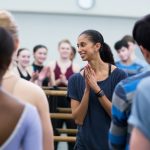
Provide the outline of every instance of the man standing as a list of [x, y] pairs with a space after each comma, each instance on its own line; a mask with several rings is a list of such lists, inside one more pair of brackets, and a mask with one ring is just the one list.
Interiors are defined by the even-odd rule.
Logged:
[[[131, 107], [137, 86], [143, 78], [150, 76], [150, 70], [147, 71], [139, 74], [135, 76], [133, 76], [122, 81], [118, 84], [114, 92], [112, 103], [112, 119], [109, 136], [109, 141], [110, 149], [117, 149], [119, 150], [124, 149], [128, 149], [129, 147], [129, 143], [131, 131], [132, 129], [130, 124], [129, 126], [127, 121], [129, 117], [131, 111]], [[136, 41], [140, 47], [146, 61], [150, 64], [150, 15], [147, 16], [136, 23], [133, 29], [133, 36]]]

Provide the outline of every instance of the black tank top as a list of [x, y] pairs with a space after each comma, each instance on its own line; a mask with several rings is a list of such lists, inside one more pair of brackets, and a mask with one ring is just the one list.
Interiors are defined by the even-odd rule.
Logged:
[[26, 71], [27, 72], [27, 76], [24, 76], [20, 70], [18, 66], [17, 68], [19, 73], [21, 78], [22, 78], [29, 81], [31, 78], [30, 74]]
[[112, 75], [111, 74], [111, 64], [108, 64], [109, 69], [108, 70], [108, 76]]

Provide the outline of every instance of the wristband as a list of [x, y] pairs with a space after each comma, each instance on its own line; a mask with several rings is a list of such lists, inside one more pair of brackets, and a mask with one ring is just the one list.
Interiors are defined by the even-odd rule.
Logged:
[[101, 97], [105, 95], [104, 91], [102, 89], [97, 93], [96, 94], [97, 97]]

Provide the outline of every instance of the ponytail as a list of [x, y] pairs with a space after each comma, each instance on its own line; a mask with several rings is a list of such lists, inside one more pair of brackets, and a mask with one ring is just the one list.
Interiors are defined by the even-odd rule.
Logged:
[[101, 48], [100, 49], [100, 56], [103, 61], [107, 63], [114, 64], [115, 64], [113, 56], [113, 54], [110, 47], [109, 46], [109, 45], [104, 42]]

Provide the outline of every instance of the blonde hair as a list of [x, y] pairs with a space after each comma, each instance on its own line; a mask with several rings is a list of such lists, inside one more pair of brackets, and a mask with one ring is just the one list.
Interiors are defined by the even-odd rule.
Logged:
[[18, 25], [17, 25], [15, 20], [11, 13], [9, 11], [5, 10], [0, 10], [0, 27], [2, 27], [6, 29], [12, 36], [12, 37], [16, 39], [17, 38], [19, 38], [18, 31]]
[[71, 44], [69, 40], [68, 39], [65, 39], [61, 40], [58, 44], [58, 46], [59, 48], [62, 43], [66, 43], [70, 45], [71, 47]]

